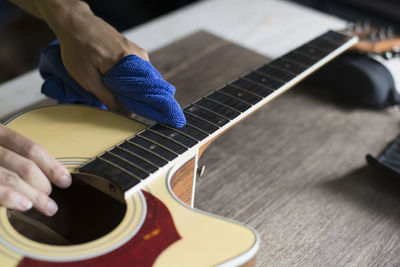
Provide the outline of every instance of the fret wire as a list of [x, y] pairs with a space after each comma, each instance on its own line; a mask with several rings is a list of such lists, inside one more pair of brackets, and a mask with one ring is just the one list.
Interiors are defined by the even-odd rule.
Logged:
[[343, 43], [339, 41], [333, 39], [327, 36], [323, 35], [321, 36], [320, 37], [320, 38], [333, 43], [337, 45], [343, 45]]
[[[195, 138], [189, 135], [184, 132], [183, 132], [178, 129], [168, 126], [169, 125], [159, 124], [162, 125], [164, 127], [179, 133], [190, 139], [192, 139], [194, 141], [198, 142], [200, 141]], [[192, 115], [191, 113], [190, 115]]]
[[210, 112], [220, 117], [229, 121], [232, 120], [228, 118], [223, 115], [216, 112], [212, 110], [207, 108], [195, 103], [193, 103], [191, 104], [197, 107]]
[[122, 147], [118, 146], [116, 146], [116, 148], [132, 155], [142, 160], [156, 168], [159, 169], [159, 166], [156, 165], [150, 161], [141, 156], [130, 151]]
[[112, 152], [108, 151], [105, 152], [113, 156], [114, 157], [119, 159], [131, 165], [136, 168], [137, 168], [142, 171], [150, 175], [152, 173], [148, 171], [128, 160]]
[[98, 156], [95, 158], [99, 159], [104, 162], [122, 171], [131, 176], [140, 181], [142, 181], [142, 179], [138, 177], [129, 171], [124, 168], [123, 168], [112, 162], [100, 157], [102, 155]]
[[241, 77], [241, 78], [253, 83], [262, 87], [269, 90], [274, 91], [276, 90], [274, 89], [262, 84], [262, 83], [257, 82], [252, 80], [245, 77]]
[[[313, 46], [311, 47], [307, 47], [307, 51], [305, 48], [302, 52], [307, 53], [309, 53], [313, 55], [317, 61], [317, 62], [321, 60], [321, 58], [323, 58], [329, 55], [331, 53], [328, 53], [323, 50], [317, 48]], [[310, 51], [312, 52], [309, 52]]]
[[274, 68], [287, 73], [291, 74], [295, 76], [299, 75], [297, 74], [296, 74], [286, 69], [282, 69], [281, 67], [274, 65], [273, 65], [269, 63], [266, 64], [266, 65], [272, 68]]
[[331, 53], [334, 52], [329, 49], [326, 49], [326, 48], [315, 45], [314, 45], [310, 42], [305, 45], [307, 45], [312, 47], [316, 49], [322, 50], [328, 53]]
[[[268, 64], [268, 65], [273, 67], [282, 71], [289, 72], [287, 73], [295, 75], [295, 77], [299, 75], [300, 74], [297, 74], [289, 70], [276, 65]], [[280, 59], [279, 57], [278, 59]]]
[[163, 160], [167, 162], [169, 162], [169, 160], [158, 154], [148, 149], [147, 148], [135, 143], [128, 140], [126, 140], [126, 142], [142, 149], [146, 151]]
[[[287, 56], [284, 57], [287, 58], [291, 61], [294, 62], [296, 62], [301, 65], [307, 68], [308, 68], [317, 63], [320, 59], [310, 56], [305, 53], [303, 53], [299, 51], [294, 50], [289, 53], [296, 55], [297, 55], [304, 58], [308, 62], [303, 63], [301, 62], [301, 58], [299, 59], [300, 61], [295, 60]], [[306, 64], [310, 64], [311, 61], [311, 65], [304, 65]]]
[[205, 97], [203, 98], [206, 99], [220, 105], [225, 106], [225, 107], [230, 109], [239, 113], [243, 113], [242, 112], [236, 109], [225, 104], [211, 98]]
[[284, 59], [284, 60], [300, 65], [304, 67], [308, 68], [315, 64], [314, 62], [313, 64], [309, 66], [302, 64], [304, 63], [297, 62], [297, 61], [285, 56]]
[[186, 125], [192, 128], [205, 134], [207, 134], [208, 137], [210, 134], [203, 130], [199, 128], [198, 127], [191, 124], [187, 122], [186, 121]]
[[264, 98], [264, 97], [256, 93], [243, 88], [239, 86], [233, 84], [229, 84], [230, 86], [235, 87], [239, 89], [255, 96], [262, 98]]
[[232, 95], [222, 91], [218, 90], [219, 91], [215, 91], [217, 92], [227, 96], [234, 99], [239, 101], [245, 104], [252, 106], [253, 104], [250, 103], [246, 101]]
[[287, 81], [281, 80], [281, 79], [265, 73], [258, 71], [256, 69], [254, 70], [253, 71], [264, 76], [268, 78], [274, 79], [281, 82], [286, 83], [287, 83]]
[[159, 132], [152, 130], [154, 129], [149, 128], [145, 129], [147, 130], [154, 133], [155, 134], [165, 138], [172, 142], [176, 143], [176, 144], [188, 149], [191, 148], [187, 146], [172, 138]]
[[308, 57], [314, 59], [319, 60], [321, 59], [317, 57], [303, 52], [301, 51], [293, 50], [292, 52]]
[[207, 120], [197, 115], [185, 110], [183, 110], [183, 112], [189, 114], [189, 115], [194, 117], [207, 123], [213, 126], [220, 128], [220, 125], [219, 127], [216, 123], [215, 125], [214, 123]]
[[[136, 135], [136, 136], [145, 140], [159, 146], [168, 151], [172, 153], [177, 156], [179, 156], [179, 154], [167, 147], [152, 140], [144, 136], [140, 135]], [[146, 130], [148, 130], [147, 128]]]

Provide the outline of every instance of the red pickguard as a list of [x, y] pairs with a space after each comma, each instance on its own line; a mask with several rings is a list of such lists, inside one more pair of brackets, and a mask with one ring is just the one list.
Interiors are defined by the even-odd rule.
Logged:
[[170, 245], [181, 238], [175, 226], [171, 215], [167, 207], [158, 199], [149, 193], [143, 191], [147, 205], [147, 216], [139, 232], [130, 240], [122, 246], [111, 252], [91, 259], [68, 262], [53, 262], [37, 260], [25, 257], [19, 264], [18, 267], [50, 267], [48, 266], [66, 267], [97, 266], [95, 267], [118, 266], [152, 266], [158, 256]]

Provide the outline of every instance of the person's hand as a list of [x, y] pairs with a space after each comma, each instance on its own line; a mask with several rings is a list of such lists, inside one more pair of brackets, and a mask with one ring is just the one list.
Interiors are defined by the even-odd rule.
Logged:
[[68, 72], [80, 86], [97, 96], [109, 109], [120, 111], [124, 111], [110, 90], [105, 87], [102, 82], [101, 77], [124, 57], [133, 54], [138, 56], [145, 60], [150, 60], [146, 51], [128, 40], [110, 25], [100, 18], [94, 15], [87, 4], [83, 2], [66, 1], [56, 6], [58, 12], [50, 12], [56, 8], [47, 6], [41, 10], [44, 18], [56, 34], [60, 42], [62, 60]]
[[147, 52], [137, 45], [128, 40], [110, 25], [100, 18], [94, 15], [87, 3], [80, 0], [10, 0], [28, 12], [44, 20], [57, 36], [60, 42], [62, 60], [66, 69], [73, 79], [83, 88], [92, 93], [104, 104], [110, 109], [130, 114], [123, 109], [111, 91], [106, 88], [102, 82], [101, 76], [109, 70], [123, 58], [129, 55], [136, 55], [148, 61], [149, 59]]
[[52, 188], [50, 182], [62, 188], [68, 187], [71, 183], [71, 177], [67, 169], [40, 146], [19, 134], [0, 124], [0, 205], [19, 211], [26, 211], [33, 207], [47, 216], [52, 216], [57, 212], [58, 208], [57, 204], [49, 197]]

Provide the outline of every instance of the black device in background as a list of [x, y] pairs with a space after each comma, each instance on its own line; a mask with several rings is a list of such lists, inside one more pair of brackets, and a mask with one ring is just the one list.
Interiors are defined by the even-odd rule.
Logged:
[[399, 33], [400, 29], [400, 1], [396, 0], [290, 0], [292, 1], [318, 10], [327, 13], [331, 14], [349, 21], [353, 21], [353, 22], [367, 19], [373, 24], [379, 27], [386, 27], [390, 25], [394, 27]]
[[392, 72], [382, 63], [367, 55], [354, 52], [348, 52], [335, 59], [311, 77], [310, 82], [317, 85], [322, 88], [327, 89], [345, 99], [353, 104], [371, 108], [380, 109], [395, 105], [400, 104], [400, 95], [396, 89], [393, 75], [400, 75]]
[[367, 154], [366, 159], [369, 164], [374, 167], [386, 174], [397, 179], [400, 177], [400, 135], [397, 138], [390, 142], [388, 146], [385, 149], [376, 159], [373, 155]]

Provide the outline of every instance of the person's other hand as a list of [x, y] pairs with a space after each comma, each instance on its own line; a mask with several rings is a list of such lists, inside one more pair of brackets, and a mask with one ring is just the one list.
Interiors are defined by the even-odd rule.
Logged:
[[32, 206], [39, 211], [48, 216], [54, 215], [58, 209], [57, 204], [48, 196], [51, 192], [51, 182], [62, 188], [68, 187], [71, 183], [71, 177], [67, 169], [55, 159], [44, 149], [30, 140], [6, 127], [0, 124], [0, 205], [19, 211], [24, 211], [29, 210]]
[[45, 15], [43, 16], [56, 34], [60, 42], [62, 60], [68, 72], [80, 86], [97, 96], [108, 108], [119, 111], [123, 111], [122, 107], [116, 99], [112, 92], [106, 88], [102, 82], [101, 77], [124, 57], [133, 54], [138, 56], [145, 60], [150, 61], [146, 51], [128, 40], [114, 28], [100, 18], [94, 15], [87, 4], [79, 1], [74, 4], [70, 3], [74, 1], [65, 1], [65, 4], [58, 4], [55, 15], [49, 15], [50, 11], [44, 10]]

